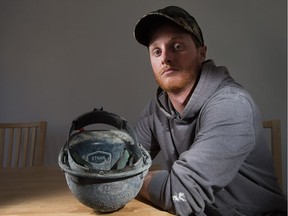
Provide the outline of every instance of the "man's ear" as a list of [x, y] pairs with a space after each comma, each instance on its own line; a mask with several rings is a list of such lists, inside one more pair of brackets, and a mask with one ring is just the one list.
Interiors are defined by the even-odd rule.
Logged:
[[199, 55], [199, 59], [202, 64], [206, 59], [206, 54], [207, 48], [205, 45], [198, 48]]

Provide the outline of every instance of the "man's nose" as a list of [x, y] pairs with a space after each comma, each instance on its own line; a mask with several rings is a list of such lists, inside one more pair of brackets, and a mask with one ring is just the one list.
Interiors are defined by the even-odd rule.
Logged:
[[170, 51], [166, 49], [164, 51], [163, 49], [162, 56], [162, 62], [163, 64], [167, 64], [171, 63], [173, 59], [173, 55], [172, 55], [171, 51]]

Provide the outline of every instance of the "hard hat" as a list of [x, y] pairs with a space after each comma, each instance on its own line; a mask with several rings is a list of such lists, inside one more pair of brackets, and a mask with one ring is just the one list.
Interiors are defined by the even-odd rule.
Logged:
[[[68, 137], [66, 142], [60, 151], [58, 159], [59, 165], [64, 172], [68, 187], [78, 200], [85, 205], [101, 212], [105, 212], [116, 211], [135, 198], [143, 184], [144, 177], [152, 163], [151, 158], [147, 151], [138, 143], [137, 139], [132, 130], [128, 125], [126, 120], [113, 113], [107, 112], [102, 109], [94, 109], [93, 111], [85, 113], [73, 120], [70, 128]], [[88, 127], [95, 124], [99, 127], [104, 125], [113, 126], [113, 129], [91, 129], [87, 130], [83, 128]]]

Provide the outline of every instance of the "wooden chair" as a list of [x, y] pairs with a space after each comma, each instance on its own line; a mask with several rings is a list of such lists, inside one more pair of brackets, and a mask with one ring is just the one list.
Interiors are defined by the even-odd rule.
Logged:
[[271, 149], [274, 162], [275, 173], [277, 178], [278, 178], [278, 182], [281, 188], [283, 188], [282, 168], [282, 164], [281, 145], [281, 123], [279, 119], [274, 119], [276, 120], [271, 120], [263, 121], [263, 127], [266, 128], [271, 129]]
[[45, 121], [39, 121], [41, 122], [17, 123], [0, 123], [0, 167], [14, 167], [43, 166], [44, 162], [44, 150], [46, 136], [47, 122]]

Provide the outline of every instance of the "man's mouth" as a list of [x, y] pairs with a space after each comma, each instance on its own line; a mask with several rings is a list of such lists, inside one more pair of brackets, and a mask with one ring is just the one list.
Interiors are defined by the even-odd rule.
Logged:
[[177, 68], [169, 67], [167, 68], [166, 68], [163, 70], [162, 75], [166, 75], [179, 71]]

